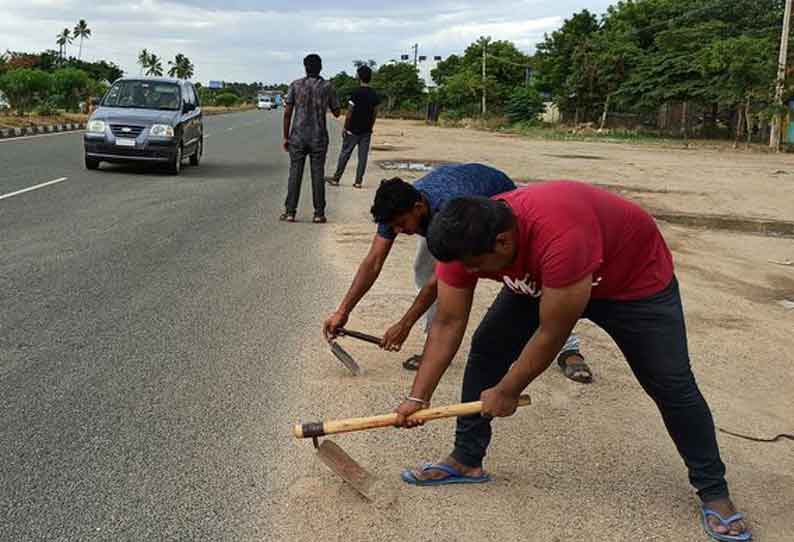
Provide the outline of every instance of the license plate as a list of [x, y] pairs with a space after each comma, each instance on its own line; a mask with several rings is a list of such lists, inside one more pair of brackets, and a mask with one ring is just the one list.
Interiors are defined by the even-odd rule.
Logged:
[[119, 138], [117, 139], [116, 140], [116, 145], [118, 146], [131, 147], [135, 147], [136, 142], [135, 139], [131, 139]]

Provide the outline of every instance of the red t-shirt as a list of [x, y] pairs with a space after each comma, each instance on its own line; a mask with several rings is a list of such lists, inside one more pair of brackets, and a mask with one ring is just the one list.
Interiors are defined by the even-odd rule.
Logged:
[[518, 221], [517, 257], [512, 265], [498, 273], [468, 273], [461, 262], [438, 263], [436, 270], [438, 278], [448, 285], [459, 288], [474, 288], [479, 277], [502, 281], [516, 293], [539, 297], [543, 287], [560, 288], [576, 283], [589, 274], [593, 275], [592, 299], [635, 300], [651, 296], [668, 286], [673, 276], [672, 256], [653, 218], [639, 206], [614, 194], [585, 183], [570, 181], [549, 181], [528, 186], [493, 198], [504, 201], [510, 206]]

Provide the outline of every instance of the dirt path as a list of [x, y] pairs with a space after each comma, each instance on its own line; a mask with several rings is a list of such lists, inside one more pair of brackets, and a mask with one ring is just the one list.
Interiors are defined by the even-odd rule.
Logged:
[[[296, 460], [304, 470], [298, 475], [285, 466], [285, 486], [274, 490], [279, 516], [271, 540], [414, 540], [418, 541], [499, 540], [706, 540], [699, 523], [697, 503], [680, 460], [651, 401], [643, 393], [610, 338], [587, 321], [577, 327], [597, 379], [588, 387], [570, 382], [552, 368], [530, 387], [534, 404], [510, 419], [499, 420], [486, 466], [496, 480], [481, 486], [414, 488], [401, 484], [398, 471], [425, 459], [438, 459], [450, 450], [454, 421], [440, 421], [414, 431], [386, 430], [340, 436], [333, 439], [380, 478], [394, 497], [376, 506], [369, 505], [312, 457], [310, 443], [294, 443]], [[793, 158], [634, 147], [612, 144], [539, 142], [470, 131], [429, 128], [406, 122], [380, 122], [375, 146], [397, 146], [400, 150], [374, 151], [365, 191], [352, 191], [349, 179], [343, 179], [348, 207], [324, 233], [325, 255], [336, 263], [341, 289], [346, 287], [374, 232], [367, 213], [378, 178], [397, 174], [377, 167], [378, 160], [482, 161], [500, 167], [517, 179], [576, 178], [611, 186], [650, 208], [676, 213], [730, 215], [743, 219], [792, 220], [792, 175], [773, 172], [794, 168]], [[779, 301], [794, 300], [794, 268], [768, 262], [794, 259], [794, 240], [783, 238], [660, 223], [674, 254], [685, 306], [694, 371], [720, 427], [761, 437], [794, 430], [794, 310], [784, 308]], [[306, 393], [289, 408], [306, 417], [344, 417], [391, 411], [413, 378], [399, 366], [403, 358], [421, 348], [422, 334], [416, 329], [400, 355], [349, 342], [345, 344], [366, 370], [358, 379], [350, 377], [326, 351], [319, 337], [320, 320], [309, 334], [301, 371]], [[792, 540], [791, 512], [794, 508], [794, 446], [789, 440], [772, 444], [753, 443], [720, 434], [719, 439], [736, 503], [748, 514], [757, 539], [770, 542]], [[414, 294], [411, 266], [416, 240], [400, 237], [379, 281], [354, 314], [349, 327], [380, 334], [409, 306]], [[468, 340], [434, 395], [434, 404], [457, 402]], [[478, 289], [470, 333], [499, 287], [485, 282]], [[417, 178], [422, 172], [401, 170], [405, 177]], [[321, 315], [335, 307], [317, 307]]]

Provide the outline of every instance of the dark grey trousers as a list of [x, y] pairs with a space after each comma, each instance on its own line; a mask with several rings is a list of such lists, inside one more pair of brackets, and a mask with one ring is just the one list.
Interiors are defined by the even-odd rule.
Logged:
[[324, 170], [328, 146], [328, 143], [314, 144], [309, 144], [291, 141], [289, 146], [290, 166], [287, 197], [285, 203], [286, 213], [295, 214], [297, 210], [305, 166], [306, 158], [310, 158], [314, 212], [315, 216], [324, 216], [326, 203], [325, 192]]
[[354, 134], [345, 132], [343, 139], [343, 143], [334, 177], [334, 180], [338, 182], [344, 174], [345, 169], [354, 149], [358, 146], [358, 160], [355, 184], [362, 184], [367, 163], [372, 133], [360, 134]]

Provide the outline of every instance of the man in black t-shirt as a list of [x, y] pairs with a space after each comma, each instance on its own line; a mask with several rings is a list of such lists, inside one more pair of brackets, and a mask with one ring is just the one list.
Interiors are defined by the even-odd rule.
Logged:
[[372, 69], [365, 65], [358, 67], [357, 74], [361, 85], [351, 95], [345, 120], [342, 150], [341, 150], [335, 175], [326, 179], [328, 183], [334, 186], [338, 186], [352, 152], [358, 145], [358, 163], [354, 188], [361, 188], [366, 167], [372, 132], [380, 100], [377, 94], [369, 85], [372, 75]]

